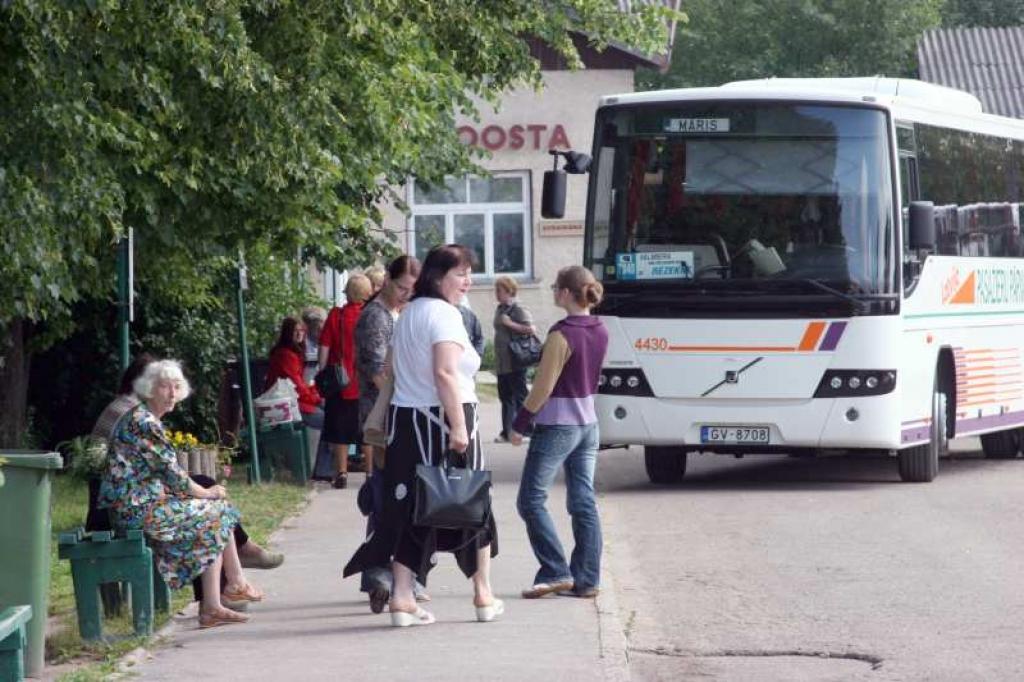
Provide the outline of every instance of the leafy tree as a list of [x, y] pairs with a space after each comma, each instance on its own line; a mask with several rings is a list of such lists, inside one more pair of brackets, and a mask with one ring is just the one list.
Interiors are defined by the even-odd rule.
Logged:
[[137, 276], [152, 301], [201, 312], [214, 306], [219, 293], [212, 271], [234, 258], [242, 246], [250, 253], [296, 253], [336, 266], [364, 263], [379, 252], [379, 204], [411, 174], [429, 181], [470, 169], [472, 160], [455, 135], [455, 113], [473, 113], [475, 98], [493, 102], [505, 88], [524, 81], [539, 83], [539, 73], [524, 36], [538, 36], [578, 64], [570, 30], [584, 30], [599, 47], [611, 39], [650, 52], [663, 42], [665, 9], [646, 5], [628, 15], [606, 0], [512, 0], [474, 3], [461, 0], [80, 0], [0, 0], [0, 233], [0, 360], [0, 445], [15, 444], [23, 435], [30, 355], [69, 335], [75, 326], [74, 304], [112, 296], [114, 241], [132, 226], [137, 236]]
[[942, 22], [944, 27], [1000, 27], [1024, 25], [1024, 0], [948, 0], [942, 12]]
[[646, 73], [640, 82], [646, 88], [716, 86], [728, 81], [776, 76], [784, 77], [869, 76], [879, 74], [904, 77], [914, 72], [916, 42], [922, 31], [939, 25], [944, 0], [755, 0], [741, 3], [723, 3], [716, 0], [691, 0], [685, 4], [689, 23], [678, 30], [670, 70], [665, 74]]

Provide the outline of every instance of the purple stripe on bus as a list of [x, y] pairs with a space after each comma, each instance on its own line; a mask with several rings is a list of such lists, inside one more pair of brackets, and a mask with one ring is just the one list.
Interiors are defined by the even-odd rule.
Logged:
[[[1024, 410], [996, 415], [958, 419], [956, 430], [958, 435], [1002, 426], [1009, 427], [1024, 426]], [[901, 440], [902, 444], [926, 442], [930, 441], [930, 425], [924, 425], [901, 429]]]
[[819, 348], [820, 351], [833, 351], [837, 347], [840, 340], [847, 325], [847, 322], [835, 322], [831, 323]]
[[976, 431], [989, 428], [1003, 426], [1009, 427], [1024, 425], [1024, 411], [1017, 411], [1015, 412], [1009, 412], [999, 415], [993, 415], [962, 419], [957, 419], [957, 433]]
[[930, 440], [930, 425], [925, 425], [907, 429], [903, 429], [901, 433], [901, 442], [904, 444], [911, 443], [926, 442]]

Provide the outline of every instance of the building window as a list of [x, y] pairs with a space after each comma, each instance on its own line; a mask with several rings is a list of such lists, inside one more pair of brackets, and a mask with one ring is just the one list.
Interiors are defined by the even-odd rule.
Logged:
[[501, 275], [526, 276], [530, 271], [530, 188], [528, 172], [500, 172], [488, 177], [467, 176], [449, 179], [443, 187], [430, 187], [417, 182], [411, 183], [412, 241], [410, 252], [422, 260], [430, 249], [439, 244], [456, 242], [467, 246], [475, 253], [477, 261], [476, 271], [487, 277]]

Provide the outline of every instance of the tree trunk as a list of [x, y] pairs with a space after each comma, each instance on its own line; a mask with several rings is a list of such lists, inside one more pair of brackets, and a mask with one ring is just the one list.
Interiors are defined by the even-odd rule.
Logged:
[[0, 447], [13, 448], [25, 447], [27, 432], [27, 393], [28, 389], [31, 357], [25, 346], [31, 325], [21, 318], [16, 318], [5, 325], [0, 325]]

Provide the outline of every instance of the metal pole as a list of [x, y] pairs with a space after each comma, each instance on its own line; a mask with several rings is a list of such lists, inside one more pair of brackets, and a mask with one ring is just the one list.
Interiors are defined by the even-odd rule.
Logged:
[[127, 233], [118, 240], [117, 267], [118, 317], [119, 349], [121, 372], [128, 368], [130, 360], [129, 338], [130, 288], [129, 262], [131, 245]]
[[252, 399], [251, 380], [246, 332], [244, 297], [243, 293], [247, 288], [247, 276], [244, 260], [240, 260], [238, 270], [238, 277], [236, 295], [240, 347], [241, 351], [241, 371], [243, 395], [242, 395], [248, 434], [249, 448], [252, 455], [252, 481], [259, 484], [261, 480], [256, 432], [257, 427]]

